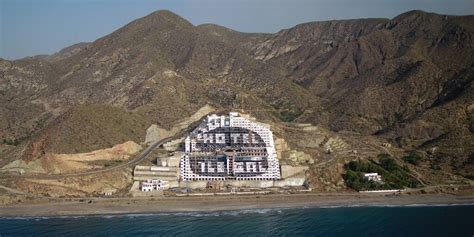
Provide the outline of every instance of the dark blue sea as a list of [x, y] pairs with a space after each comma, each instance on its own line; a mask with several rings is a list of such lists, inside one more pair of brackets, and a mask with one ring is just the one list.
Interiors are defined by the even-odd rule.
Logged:
[[454, 206], [423, 206], [381, 207], [341, 207], [319, 208], [283, 209], [266, 209], [216, 212], [151, 214], [60, 217], [10, 218], [0, 218], [0, 236], [147, 236], [255, 236], [450, 236], [459, 236], [474, 237], [474, 205], [456, 205]]

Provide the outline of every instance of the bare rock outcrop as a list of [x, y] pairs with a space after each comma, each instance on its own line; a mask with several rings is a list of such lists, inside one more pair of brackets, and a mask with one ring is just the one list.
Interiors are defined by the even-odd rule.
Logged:
[[171, 134], [170, 131], [167, 130], [162, 128], [155, 124], [152, 124], [146, 131], [145, 143], [148, 144], [159, 140], [169, 136]]
[[97, 168], [102, 168], [111, 162], [123, 162], [142, 149], [140, 145], [132, 141], [128, 141], [124, 143], [116, 145], [111, 148], [102, 149], [86, 153], [68, 154], [63, 154], [47, 153], [39, 158], [32, 161], [16, 160], [1, 168], [2, 171], [15, 171], [21, 173], [45, 173], [60, 174], [85, 171]]

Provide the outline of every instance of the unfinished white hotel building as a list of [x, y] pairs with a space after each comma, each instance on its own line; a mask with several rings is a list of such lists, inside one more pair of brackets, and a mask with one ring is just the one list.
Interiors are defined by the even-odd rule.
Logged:
[[203, 121], [185, 140], [185, 153], [182, 157], [180, 163], [180, 176], [183, 181], [198, 180], [275, 180], [280, 179], [280, 170], [275, 148], [272, 132], [267, 124], [259, 123], [247, 116], [242, 116], [235, 112], [230, 112], [228, 116], [208, 115]]

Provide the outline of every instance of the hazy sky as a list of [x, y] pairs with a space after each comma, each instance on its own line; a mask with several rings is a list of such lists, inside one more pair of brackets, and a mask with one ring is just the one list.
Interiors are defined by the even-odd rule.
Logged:
[[288, 28], [300, 23], [323, 20], [374, 17], [392, 18], [405, 11], [416, 9], [445, 14], [461, 15], [474, 14], [474, 0], [319, 0], [166, 0], [17, 0], [0, 0], [0, 58], [14, 59], [41, 54], [51, 54], [67, 46], [80, 42], [89, 42], [108, 34], [129, 22], [159, 9], [168, 9], [187, 19], [194, 24], [213, 23], [225, 26], [242, 32], [275, 32], [284, 28]]

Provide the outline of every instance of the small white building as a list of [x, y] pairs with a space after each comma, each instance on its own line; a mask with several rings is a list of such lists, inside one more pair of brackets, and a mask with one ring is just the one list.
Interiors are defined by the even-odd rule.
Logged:
[[364, 173], [364, 180], [368, 181], [381, 182], [382, 182], [382, 176], [377, 173]]
[[111, 196], [118, 191], [116, 190], [118, 189], [112, 188], [105, 188], [102, 192], [103, 195], [106, 196]]
[[169, 188], [169, 185], [167, 181], [153, 179], [151, 180], [147, 180], [141, 183], [141, 188], [140, 186], [141, 191], [145, 192], [149, 192], [155, 190], [164, 190]]

